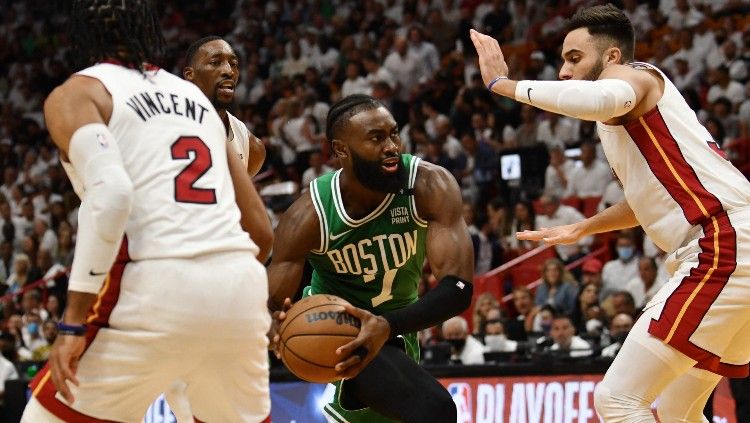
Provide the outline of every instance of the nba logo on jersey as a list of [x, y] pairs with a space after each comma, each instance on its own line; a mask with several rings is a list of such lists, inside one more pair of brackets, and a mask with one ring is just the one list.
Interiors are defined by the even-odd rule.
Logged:
[[103, 148], [108, 148], [109, 144], [106, 138], [103, 134], [98, 134], [96, 135], [98, 144]]
[[465, 383], [451, 383], [447, 388], [455, 403], [457, 408], [457, 423], [473, 423], [472, 396], [470, 384]]

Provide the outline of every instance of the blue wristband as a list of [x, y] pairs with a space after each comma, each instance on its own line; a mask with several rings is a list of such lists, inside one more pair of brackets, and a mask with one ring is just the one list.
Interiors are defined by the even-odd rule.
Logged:
[[81, 336], [85, 335], [87, 328], [87, 324], [79, 325], [70, 325], [60, 322], [59, 322], [57, 326], [58, 330], [58, 334], [62, 335], [66, 335]]
[[496, 76], [487, 86], [488, 90], [492, 91], [492, 86], [493, 88], [494, 84], [501, 80], [506, 79], [510, 79], [506, 76]]

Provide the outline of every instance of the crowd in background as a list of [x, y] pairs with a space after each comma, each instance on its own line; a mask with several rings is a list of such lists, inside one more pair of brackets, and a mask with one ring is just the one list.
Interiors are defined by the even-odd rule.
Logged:
[[[240, 58], [240, 77], [232, 110], [267, 147], [267, 159], [256, 181], [272, 215], [281, 213], [313, 178], [336, 167], [325, 136], [325, 116], [332, 102], [354, 93], [368, 93], [383, 102], [398, 121], [404, 151], [445, 167], [458, 179], [464, 199], [464, 213], [474, 244], [478, 275], [538, 246], [515, 238], [516, 231], [574, 222], [623, 199], [623, 192], [602, 155], [593, 123], [558, 116], [490, 94], [481, 80], [468, 30], [473, 27], [500, 40], [514, 79], [557, 79], [565, 18], [592, 1], [472, 0], [311, 0], [303, 1], [211, 0], [204, 2], [165, 0], [158, 6], [168, 47], [157, 65], [180, 76], [187, 46], [202, 36], [215, 33], [229, 41]], [[79, 203], [43, 123], [42, 106], [46, 95], [77, 69], [69, 58], [75, 42], [66, 38], [65, 2], [0, 0], [0, 239], [1, 348], [0, 379], [18, 376], [12, 363], [46, 359], [65, 302], [66, 270], [72, 263]], [[666, 280], [662, 253], [638, 229], [610, 237], [613, 261], [588, 260], [573, 275], [563, 265], [588, 254], [596, 239], [556, 248], [558, 258], [546, 262], [539, 273], [544, 282], [533, 292], [523, 288], [513, 290], [513, 304], [501, 304], [492, 294], [476, 301], [475, 321], [452, 319], [439, 331], [423, 338], [425, 345], [440, 338], [453, 342], [455, 355], [477, 355], [471, 351], [514, 351], [530, 344], [578, 355], [613, 354], [636, 313]], [[637, 31], [636, 59], [654, 64], [668, 74], [711, 133], [718, 148], [746, 175], [750, 175], [750, 2], [733, 0], [625, 0], [615, 3], [626, 11]]]

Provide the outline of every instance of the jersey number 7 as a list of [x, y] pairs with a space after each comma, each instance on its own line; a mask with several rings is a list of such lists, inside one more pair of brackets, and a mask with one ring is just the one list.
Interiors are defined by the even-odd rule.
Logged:
[[175, 198], [176, 202], [202, 204], [216, 204], [216, 194], [214, 189], [204, 188], [198, 188], [193, 185], [212, 167], [212, 161], [210, 149], [199, 137], [193, 136], [181, 136], [171, 145], [171, 155], [174, 160], [183, 160], [190, 159], [190, 153], [192, 152], [194, 156], [192, 161], [174, 178]]

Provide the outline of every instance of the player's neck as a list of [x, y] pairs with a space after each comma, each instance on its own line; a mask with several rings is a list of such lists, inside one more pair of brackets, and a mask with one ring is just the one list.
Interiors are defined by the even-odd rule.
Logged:
[[228, 114], [226, 109], [217, 109], [217, 111], [222, 121], [225, 128], [225, 133], [227, 137], [229, 134], [229, 123]]
[[380, 205], [387, 195], [387, 193], [370, 189], [361, 184], [352, 174], [344, 170], [341, 174], [339, 184], [344, 207], [349, 215], [356, 219], [367, 215]]

